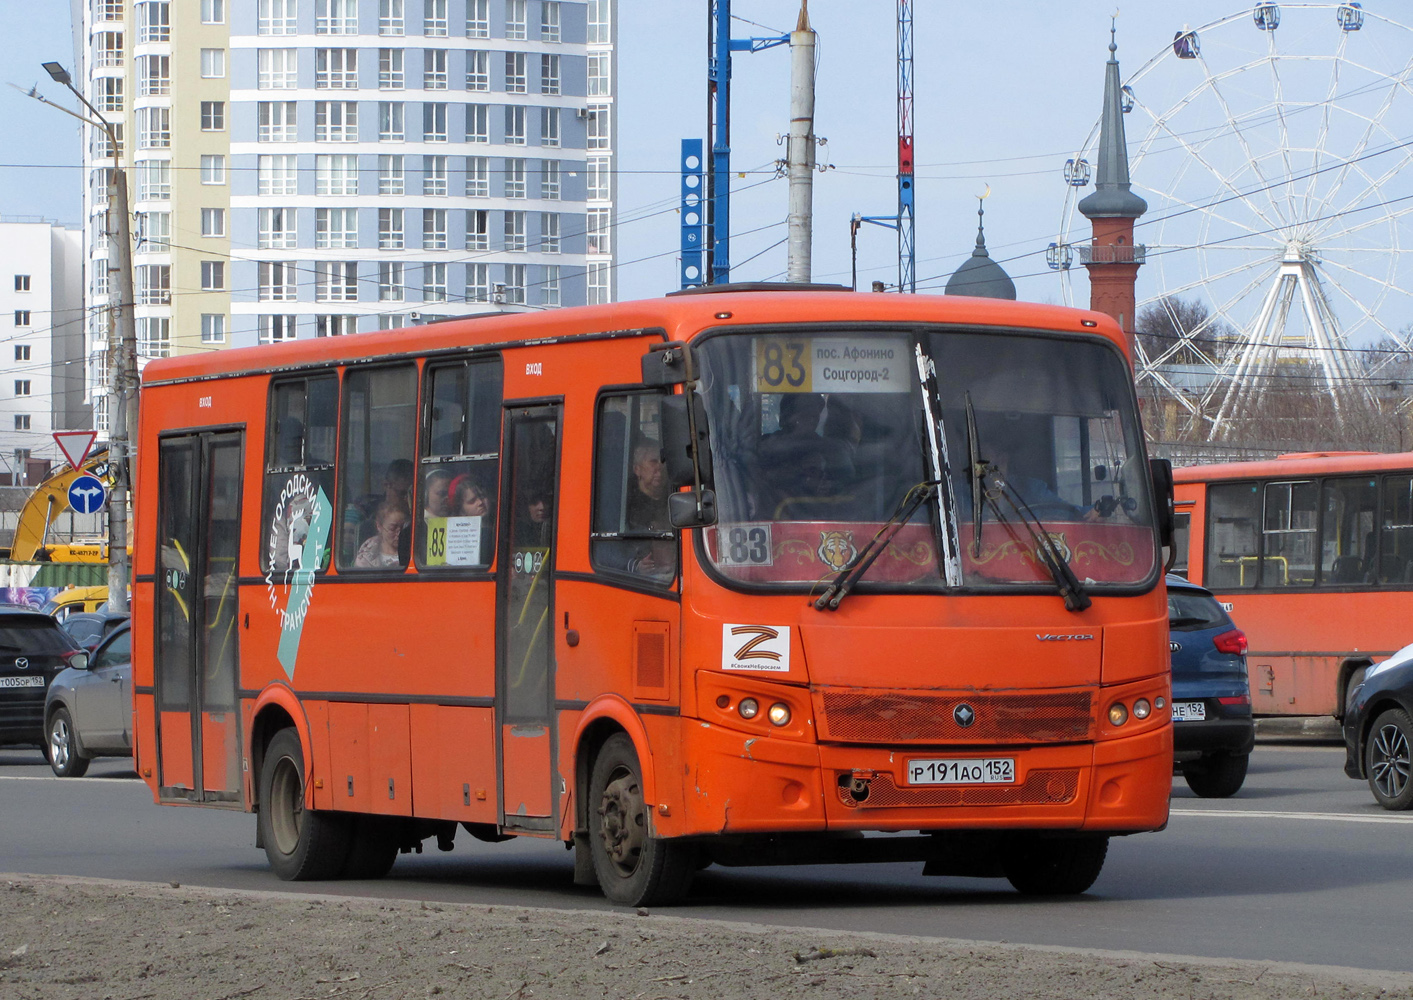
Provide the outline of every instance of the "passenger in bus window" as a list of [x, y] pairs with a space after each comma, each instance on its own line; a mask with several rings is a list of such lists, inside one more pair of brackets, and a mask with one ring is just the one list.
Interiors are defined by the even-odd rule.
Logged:
[[405, 564], [405, 559], [400, 550], [404, 530], [410, 522], [410, 512], [406, 506], [393, 501], [384, 501], [378, 508], [375, 517], [376, 532], [360, 545], [354, 563], [357, 568], [402, 568]]
[[452, 514], [452, 501], [450, 490], [453, 477], [451, 472], [445, 469], [436, 469], [427, 475], [424, 482], [424, 519], [444, 518]]
[[548, 490], [532, 492], [516, 527], [516, 540], [519, 547], [549, 547], [552, 539], [552, 525], [550, 518], [553, 500]]
[[490, 512], [491, 504], [489, 495], [486, 489], [467, 474], [462, 474], [452, 481], [450, 491], [453, 498], [453, 516], [487, 516]]

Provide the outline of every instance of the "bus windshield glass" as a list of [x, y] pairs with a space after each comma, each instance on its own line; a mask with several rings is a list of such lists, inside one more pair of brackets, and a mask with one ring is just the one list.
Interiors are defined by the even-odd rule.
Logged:
[[[706, 338], [696, 347], [710, 420], [719, 520], [703, 537], [707, 558], [722, 577], [743, 584], [819, 591], [840, 573], [890, 518], [914, 485], [945, 480], [950, 488], [916, 509], [858, 581], [863, 589], [936, 589], [948, 586], [942, 551], [957, 554], [953, 582], [965, 589], [1053, 587], [1052, 575], [1035, 553], [1035, 534], [1044, 530], [1086, 590], [1151, 583], [1157, 566], [1152, 507], [1127, 368], [1122, 356], [1103, 341], [994, 331], [881, 330], [875, 329], [733, 333]], [[977, 513], [970, 469], [973, 453], [986, 474]], [[919, 377], [919, 355], [932, 378]], [[975, 433], [968, 434], [968, 401]]]

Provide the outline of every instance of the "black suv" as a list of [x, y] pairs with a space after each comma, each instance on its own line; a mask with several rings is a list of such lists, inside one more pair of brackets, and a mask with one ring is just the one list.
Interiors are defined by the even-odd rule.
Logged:
[[0, 745], [29, 744], [44, 747], [44, 708], [47, 689], [54, 677], [66, 667], [86, 664], [87, 655], [53, 618], [35, 609], [12, 605], [0, 605]]

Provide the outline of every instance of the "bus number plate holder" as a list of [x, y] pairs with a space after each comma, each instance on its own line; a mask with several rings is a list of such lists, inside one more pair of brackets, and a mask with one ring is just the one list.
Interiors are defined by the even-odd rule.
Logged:
[[996, 784], [1015, 784], [1015, 758], [958, 759], [946, 758], [942, 759], [911, 759], [907, 761], [908, 784], [913, 785]]

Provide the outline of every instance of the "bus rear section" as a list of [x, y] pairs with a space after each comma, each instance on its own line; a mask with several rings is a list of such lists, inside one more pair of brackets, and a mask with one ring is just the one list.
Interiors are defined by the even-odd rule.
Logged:
[[931, 874], [1005, 877], [1025, 893], [1080, 893], [1098, 877], [1110, 837], [1162, 828], [1173, 770], [1164, 600], [1158, 567], [1171, 482], [1145, 460], [1121, 332], [1093, 313], [977, 301], [797, 292], [705, 295], [464, 323], [154, 364], [145, 377], [134, 620], [138, 765], [160, 803], [255, 810], [261, 842], [281, 878], [375, 877], [427, 839], [449, 849], [458, 830], [490, 842], [519, 835], [559, 840], [574, 848], [575, 878], [630, 906], [679, 899], [701, 866], [916, 860]]

